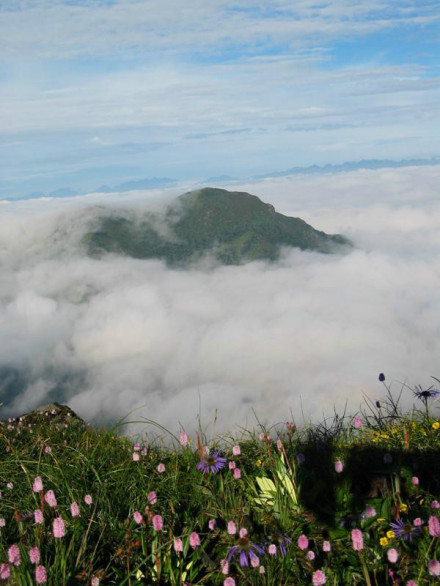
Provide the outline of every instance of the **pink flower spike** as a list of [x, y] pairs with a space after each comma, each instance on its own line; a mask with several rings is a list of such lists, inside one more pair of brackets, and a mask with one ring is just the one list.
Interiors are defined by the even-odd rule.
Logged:
[[274, 544], [270, 544], [268, 548], [268, 551], [269, 555], [274, 556], [276, 556], [276, 545]]
[[88, 505], [90, 506], [92, 503], [93, 502], [92, 497], [90, 494], [87, 494], [84, 498], [84, 502]]
[[335, 471], [338, 473], [342, 473], [344, 468], [342, 461], [338, 460], [337, 460], [334, 465]]
[[38, 565], [35, 571], [35, 575], [36, 583], [39, 584], [45, 584], [47, 581], [47, 573], [45, 567], [41, 565]]
[[318, 570], [313, 573], [312, 578], [312, 582], [313, 586], [322, 586], [326, 584], [326, 577], [324, 572], [320, 570]]
[[14, 565], [15, 566], [20, 566], [21, 562], [21, 558], [19, 546], [17, 544], [13, 544], [8, 550], [8, 557], [9, 563]]
[[227, 575], [229, 572], [229, 563], [226, 559], [222, 559], [220, 562], [221, 570], [223, 575]]
[[261, 574], [265, 574], [266, 570], [265, 572], [265, 567], [261, 565], [259, 569], [259, 573]]
[[428, 566], [428, 571], [431, 576], [440, 576], [440, 562], [434, 559], [433, 559], [429, 561]]
[[359, 551], [363, 550], [364, 545], [363, 542], [363, 536], [362, 532], [358, 529], [354, 529], [351, 533], [353, 548], [355, 551]]
[[157, 503], [157, 496], [155, 492], [153, 491], [149, 493], [148, 498], [150, 504], [153, 505]]
[[51, 452], [52, 451], [50, 446], [45, 446], [44, 452], [47, 454], [50, 454]]
[[201, 545], [200, 539], [199, 535], [195, 532], [192, 532], [189, 539], [191, 547], [194, 549]]
[[232, 452], [234, 456], [238, 456], [241, 455], [241, 449], [239, 445], [234, 445], [232, 449]]
[[229, 521], [227, 525], [227, 531], [229, 535], [235, 535], [237, 532], [236, 524], [232, 521]]
[[65, 524], [62, 518], [58, 517], [53, 520], [53, 534], [55, 538], [63, 538], [65, 535]]
[[362, 422], [360, 418], [359, 417], [355, 417], [354, 420], [354, 426], [357, 430], [358, 429], [362, 428]]
[[229, 577], [225, 579], [223, 583], [223, 586], [235, 586], [236, 584], [235, 580], [231, 577]]
[[228, 465], [230, 470], [234, 470], [236, 467], [236, 463], [233, 461], [229, 461], [229, 464]]
[[418, 484], [419, 486], [419, 478], [414, 476], [413, 478], [412, 476], [412, 484], [417, 486]]
[[393, 548], [390, 548], [387, 553], [387, 557], [389, 562], [395, 564], [398, 560], [399, 556], [397, 550]]
[[74, 503], [71, 503], [70, 509], [72, 517], [78, 517], [80, 514], [80, 512], [78, 504], [76, 502], [72, 502]]
[[183, 552], [183, 544], [182, 539], [178, 538], [174, 540], [173, 546], [175, 551], [178, 552]]
[[331, 545], [330, 541], [325, 541], [323, 542], [323, 546], [322, 548], [324, 552], [330, 552], [331, 550]]
[[315, 555], [313, 551], [311, 550], [309, 550], [306, 555], [308, 560], [311, 561], [313, 561], [315, 559]]
[[406, 586], [418, 586], [417, 582], [416, 582], [413, 580], [409, 580], [406, 584]]
[[431, 508], [435, 509], [439, 509], [440, 508], [440, 504], [437, 500], [433, 500], [431, 503]]
[[99, 578], [96, 576], [92, 576], [91, 581], [91, 586], [99, 586], [100, 582]]
[[39, 509], [38, 509], [34, 511], [34, 519], [36, 524], [42, 524], [43, 522], [43, 514], [41, 510]]
[[3, 580], [8, 580], [10, 577], [10, 569], [8, 564], [6, 563], [2, 563], [0, 567], [0, 579]]
[[302, 550], [308, 549], [309, 541], [306, 535], [302, 534], [298, 539], [297, 541], [298, 547]]
[[161, 531], [163, 528], [163, 520], [161, 515], [154, 515], [152, 519], [153, 529], [156, 531]]
[[42, 480], [40, 476], [37, 476], [34, 480], [33, 487], [33, 491], [37, 493], [42, 491], [43, 489], [43, 485]]
[[440, 522], [438, 518], [434, 516], [430, 516], [429, 519], [428, 523], [429, 531], [429, 535], [432, 537], [440, 537]]
[[188, 438], [187, 434], [183, 431], [181, 431], [179, 436], [179, 440], [180, 444], [184, 447], [186, 447], [188, 443]]
[[138, 452], [140, 450], [140, 446], [139, 442], [136, 442], [133, 447], [133, 451], [136, 452]]
[[57, 501], [53, 490], [48, 490], [44, 496], [44, 499], [49, 506], [52, 507], [56, 507], [57, 505]]
[[161, 473], [165, 472], [165, 465], [163, 463], [159, 463], [159, 465], [157, 466], [157, 470], [160, 474]]
[[132, 460], [135, 462], [139, 461], [140, 460], [140, 456], [138, 452], [133, 452], [132, 456]]
[[138, 511], [135, 511], [133, 515], [133, 517], [136, 523], [140, 525], [141, 523], [142, 525], [143, 518], [142, 514]]
[[240, 479], [241, 477], [241, 472], [239, 468], [235, 468], [233, 471], [234, 478], [236, 479]]
[[40, 560], [40, 552], [38, 547], [31, 547], [29, 550], [29, 557], [31, 564], [39, 564]]

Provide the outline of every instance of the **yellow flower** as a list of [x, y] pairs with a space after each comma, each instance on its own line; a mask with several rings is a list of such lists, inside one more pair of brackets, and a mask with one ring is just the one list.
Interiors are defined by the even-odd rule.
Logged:
[[395, 536], [395, 532], [391, 530], [389, 530], [386, 534], [386, 536], [390, 539], [394, 538]]
[[440, 428], [440, 422], [437, 421], [433, 423], [432, 426], [433, 429], [436, 430]]
[[386, 434], [384, 433], [380, 435], [382, 436], [381, 437], [384, 439], [388, 439], [390, 437]]
[[262, 461], [263, 460], [259, 459], [256, 461], [256, 465], [260, 467], [262, 465]]
[[392, 428], [391, 432], [393, 433], [391, 434], [396, 434], [397, 433], [397, 429], [396, 428]]
[[383, 517], [379, 518], [376, 520], [379, 522], [384, 522], [385, 520], [385, 518], [381, 518]]
[[401, 505], [400, 503], [400, 511], [402, 512], [406, 512], [408, 511], [408, 507], [407, 505], [402, 503]]
[[415, 429], [417, 428], [417, 422], [412, 422], [412, 426], [414, 430]]
[[380, 539], [380, 545], [382, 546], [386, 546], [388, 543], [388, 539], [385, 537], [384, 537]]

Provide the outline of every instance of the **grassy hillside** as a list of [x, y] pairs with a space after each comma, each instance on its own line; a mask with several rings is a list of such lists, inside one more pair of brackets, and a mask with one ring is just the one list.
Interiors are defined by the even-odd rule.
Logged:
[[188, 438], [183, 430], [167, 434], [166, 441], [121, 437], [118, 430], [91, 429], [73, 416], [62, 418], [50, 409], [37, 418], [8, 421], [0, 429], [0, 582], [13, 585], [49, 584], [122, 585], [158, 584], [267, 585], [355, 585], [437, 584], [440, 573], [440, 420], [434, 392], [415, 388], [417, 409], [404, 415], [389, 394], [377, 405], [369, 404], [355, 417], [344, 415], [317, 425], [298, 428], [291, 422], [234, 436], [207, 439], [202, 430]]
[[[160, 220], [151, 214], [141, 218], [114, 216], [102, 216], [95, 229], [87, 234], [84, 241], [90, 254], [97, 255], [109, 252], [127, 255], [136, 258], [161, 258], [172, 264], [182, 264], [209, 253], [225, 264], [239, 264], [255, 260], [274, 260], [279, 257], [280, 247], [285, 246], [328, 253], [336, 248], [349, 245], [349, 241], [340, 235], [332, 236], [316, 230], [301, 219], [288, 217], [276, 212], [272, 206], [261, 201], [258, 197], [242, 192], [230, 192], [222, 189], [206, 188], [184, 194], [166, 211], [165, 218]], [[166, 232], [160, 229], [165, 224], [167, 228]]]

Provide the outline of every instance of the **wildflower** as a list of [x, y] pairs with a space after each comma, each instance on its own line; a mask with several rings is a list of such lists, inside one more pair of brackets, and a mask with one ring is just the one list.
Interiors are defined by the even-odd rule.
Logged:
[[302, 550], [308, 549], [309, 541], [306, 535], [302, 534], [298, 539], [297, 541], [298, 547]]
[[210, 519], [208, 523], [208, 526], [211, 531], [214, 531], [216, 527], [216, 520], [214, 519]]
[[29, 557], [31, 564], [39, 564], [40, 560], [40, 552], [38, 547], [31, 547], [29, 550]]
[[276, 553], [277, 549], [275, 544], [270, 544], [268, 548], [268, 551], [269, 555], [276, 556]]
[[440, 537], [440, 522], [438, 518], [434, 516], [430, 516], [429, 519], [428, 523], [429, 529], [429, 535], [433, 537]]
[[235, 580], [231, 577], [227, 577], [223, 583], [223, 586], [235, 586], [236, 584]]
[[266, 570], [265, 572], [265, 567], [260, 565], [259, 569], [259, 573], [261, 574], [265, 574]]
[[388, 550], [387, 555], [388, 561], [391, 563], [396, 563], [398, 559], [399, 556], [397, 550], [393, 548], [392, 548]]
[[236, 544], [230, 548], [228, 553], [227, 560], [230, 561], [237, 554], [239, 558], [239, 562], [240, 566], [244, 567], [248, 567], [250, 562], [256, 558], [259, 565], [259, 560], [257, 554], [264, 555], [264, 549], [260, 546], [250, 541], [249, 535], [248, 537], [247, 535], [243, 537], [239, 537]]
[[236, 479], [240, 479], [241, 477], [241, 472], [239, 468], [235, 468], [233, 471], [234, 478]]
[[133, 446], [133, 450], [134, 452], [138, 452], [140, 450], [140, 446], [139, 442], [136, 442]]
[[371, 518], [376, 516], [377, 514], [377, 513], [374, 507], [368, 505], [363, 515], [366, 518]]
[[360, 429], [362, 426], [362, 422], [360, 418], [359, 417], [355, 417], [354, 419], [354, 423], [353, 424], [356, 429]]
[[412, 484], [416, 486], [419, 485], [419, 478], [414, 476], [413, 478], [412, 476]]
[[429, 561], [428, 566], [428, 571], [431, 576], [440, 576], [440, 562], [434, 559], [433, 559]]
[[417, 582], [416, 582], [413, 580], [409, 580], [406, 584], [406, 586], [418, 586]]
[[440, 395], [440, 391], [434, 390], [433, 390], [431, 386], [429, 389], [423, 390], [421, 386], [419, 384], [414, 391], [413, 390], [415, 396], [426, 404], [429, 399], [434, 398]]
[[245, 537], [247, 534], [248, 536], [248, 532], [246, 528], [240, 528], [239, 533], [239, 537]]
[[148, 496], [149, 503], [152, 505], [157, 503], [157, 496], [155, 492], [153, 491], [151, 491]]
[[20, 566], [21, 562], [21, 558], [19, 546], [17, 544], [13, 544], [8, 550], [8, 557], [9, 563], [14, 565], [15, 566]]
[[439, 509], [440, 508], [440, 504], [437, 500], [433, 500], [431, 503], [431, 508], [435, 509]]
[[396, 536], [404, 539], [408, 541], [412, 541], [412, 539], [420, 533], [420, 527], [414, 527], [410, 522], [405, 522], [401, 519], [397, 519], [394, 523], [390, 523], [390, 525], [393, 529]]
[[53, 520], [53, 534], [55, 538], [63, 538], [65, 535], [65, 524], [62, 518], [58, 517]]
[[37, 476], [34, 480], [33, 487], [33, 491], [37, 493], [42, 491], [43, 490], [43, 486], [41, 477], [39, 476]]
[[416, 527], [420, 527], [423, 523], [422, 519], [421, 518], [417, 518], [413, 520], [413, 525]]
[[313, 561], [315, 559], [315, 555], [313, 551], [311, 550], [309, 550], [306, 555], [306, 556], [309, 561]]
[[138, 524], [142, 524], [143, 518], [142, 514], [138, 511], [135, 511], [133, 514], [134, 521]]
[[42, 524], [43, 522], [43, 514], [41, 510], [39, 509], [38, 509], [34, 511], [34, 519], [36, 524]]
[[388, 539], [386, 537], [382, 537], [381, 539], [380, 537], [380, 545], [384, 547], [387, 545], [388, 545]]
[[91, 581], [91, 586], [99, 586], [100, 582], [99, 578], [96, 576], [92, 576]]
[[139, 453], [143, 456], [147, 455], [147, 448], [142, 448], [141, 452]]
[[324, 552], [330, 552], [331, 550], [331, 545], [330, 541], [325, 541], [323, 542], [323, 546], [322, 548]]
[[228, 465], [228, 466], [230, 470], [234, 470], [236, 467], [236, 463], [234, 461], [230, 461]]
[[132, 456], [132, 460], [136, 462], [140, 460], [140, 456], [138, 452], [133, 452]]
[[161, 515], [154, 515], [152, 519], [153, 529], [156, 531], [161, 531], [163, 528], [163, 520]]
[[157, 465], [157, 470], [160, 474], [161, 473], [165, 472], [165, 468], [166, 469], [164, 464], [163, 463], [159, 463], [158, 467]]
[[344, 468], [342, 461], [338, 460], [337, 460], [334, 465], [335, 471], [338, 473], [342, 473]]
[[259, 557], [255, 555], [250, 557], [251, 566], [254, 568], [258, 567], [260, 563]]
[[72, 502], [70, 506], [70, 509], [72, 517], [78, 517], [80, 514], [79, 507], [77, 503], [76, 502]]
[[400, 511], [403, 512], [407, 512], [408, 510], [408, 505], [404, 503], [401, 503], [400, 506]]
[[0, 579], [3, 580], [8, 580], [10, 577], [10, 569], [7, 563], [2, 563], [0, 566]]
[[227, 525], [227, 531], [229, 535], [234, 535], [238, 532], [237, 531], [236, 525], [234, 521], [229, 521]]
[[432, 424], [432, 429], [437, 430], [440, 428], [440, 422], [437, 421]]
[[229, 572], [229, 563], [226, 559], [222, 559], [220, 562], [220, 563], [222, 574], [227, 575]]
[[326, 584], [326, 577], [324, 572], [320, 570], [318, 570], [314, 572], [312, 576], [312, 580], [313, 586], [321, 586], [325, 584]]
[[197, 464], [197, 469], [207, 475], [210, 472], [216, 473], [220, 471], [225, 465], [227, 461], [226, 458], [222, 457], [218, 455], [218, 451], [214, 451], [212, 455], [205, 455], [203, 459]]
[[353, 548], [355, 551], [359, 551], [363, 550], [364, 546], [363, 541], [363, 536], [362, 532], [358, 529], [353, 529], [351, 533], [352, 542], [353, 544]]
[[179, 440], [180, 444], [184, 447], [186, 447], [188, 443], [188, 438], [187, 434], [183, 431], [181, 431], [179, 436]]
[[178, 552], [183, 552], [183, 544], [182, 539], [178, 538], [177, 537], [174, 541], [173, 546], [175, 551]]
[[197, 548], [201, 544], [199, 535], [195, 532], [192, 532], [190, 535], [189, 540], [190, 544], [193, 549]]
[[10, 490], [12, 490], [14, 486], [15, 485], [11, 482], [7, 483], [7, 488]]
[[92, 503], [93, 502], [92, 499], [91, 495], [87, 494], [84, 498], [85, 503], [90, 506]]
[[232, 452], [234, 456], [239, 456], [241, 453], [241, 449], [239, 445], [234, 445], [232, 449]]
[[0, 528], [5, 527], [6, 523], [5, 519], [4, 518], [0, 518]]
[[47, 574], [46, 569], [43, 565], [39, 565], [36, 567], [35, 574], [35, 579], [37, 584], [45, 584], [47, 581]]
[[395, 532], [391, 530], [387, 531], [386, 535], [388, 539], [393, 539], [395, 536]]
[[51, 452], [52, 451], [50, 446], [45, 446], [44, 452], [47, 454], [50, 454]]
[[385, 380], [385, 375], [382, 373], [380, 373], [378, 377], [378, 379], [380, 382], [384, 382]]

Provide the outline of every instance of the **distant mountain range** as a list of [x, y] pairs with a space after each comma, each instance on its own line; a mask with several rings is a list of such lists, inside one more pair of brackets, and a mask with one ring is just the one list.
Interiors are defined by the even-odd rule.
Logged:
[[340, 235], [330, 235], [315, 229], [299, 218], [288, 217], [276, 212], [272, 205], [264, 203], [256, 196], [243, 192], [235, 192], [214, 188], [204, 188], [183, 194], [167, 208], [163, 215], [149, 213], [140, 218], [130, 213], [113, 212], [99, 217], [93, 229], [86, 234], [83, 240], [89, 255], [97, 257], [110, 253], [120, 254], [136, 258], [156, 258], [164, 260], [171, 265], [181, 265], [210, 254], [224, 264], [241, 264], [254, 260], [275, 260], [279, 257], [281, 247], [285, 246], [328, 253], [351, 245], [348, 239]]

